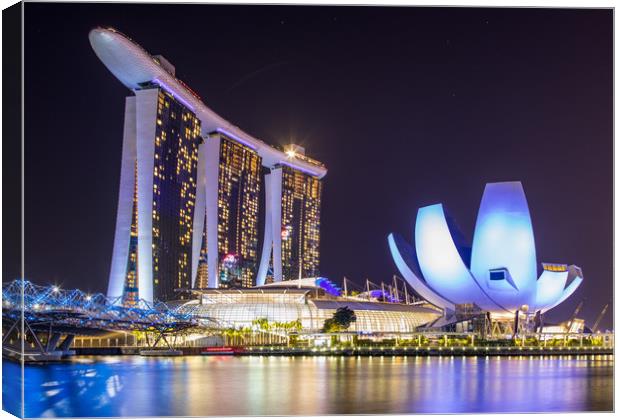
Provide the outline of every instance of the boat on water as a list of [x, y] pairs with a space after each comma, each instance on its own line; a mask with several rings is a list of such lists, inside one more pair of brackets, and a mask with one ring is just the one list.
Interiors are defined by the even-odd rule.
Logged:
[[243, 348], [235, 347], [227, 347], [207, 347], [202, 349], [200, 353], [202, 355], [237, 355], [243, 353]]

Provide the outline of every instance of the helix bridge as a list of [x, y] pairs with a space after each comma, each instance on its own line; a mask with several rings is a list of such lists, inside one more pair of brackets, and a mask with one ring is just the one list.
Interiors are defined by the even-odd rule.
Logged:
[[54, 285], [40, 286], [26, 280], [15, 280], [2, 286], [3, 354], [28, 353], [27, 348], [34, 354], [61, 352], [67, 355], [75, 336], [100, 335], [109, 332], [125, 331], [146, 333], [153, 337], [152, 347], [156, 347], [161, 339], [171, 348], [169, 336], [192, 330], [210, 330], [224, 328], [218, 320], [202, 316], [195, 312], [196, 305], [186, 305], [186, 301], [152, 303], [141, 300], [130, 306], [123, 305], [120, 297], [111, 299], [100, 293], [90, 294], [77, 289], [73, 290], [66, 290]]

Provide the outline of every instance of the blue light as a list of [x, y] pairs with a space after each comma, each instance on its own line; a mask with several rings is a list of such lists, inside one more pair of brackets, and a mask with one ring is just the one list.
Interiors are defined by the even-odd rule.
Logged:
[[[533, 230], [524, 190], [520, 182], [500, 182], [486, 185], [481, 202], [474, 233], [471, 261], [471, 271], [478, 282], [497, 303], [514, 310], [535, 300], [537, 274], [535, 244]], [[506, 287], [501, 290], [489, 287], [490, 271], [501, 267], [507, 269], [516, 288]]]
[[400, 235], [390, 234], [388, 240], [390, 251], [397, 267], [405, 279], [411, 286], [415, 290], [419, 292], [427, 301], [436, 306], [442, 308], [454, 309], [454, 303], [444, 297], [439, 295], [433, 290], [420, 278], [421, 276], [416, 268], [417, 264], [414, 250]]
[[291, 167], [295, 169], [297, 169], [305, 173], [309, 174], [313, 176], [318, 176], [319, 174], [310, 170], [306, 168], [301, 167], [297, 165], [292, 164], [290, 161], [284, 161], [280, 160], [279, 163], [280, 164]]
[[543, 313], [547, 311], [560, 304], [574, 293], [574, 292], [581, 284], [583, 280], [581, 277], [576, 277], [563, 291], [561, 295], [558, 300], [549, 305], [545, 307], [540, 309]]
[[153, 83], [157, 84], [175, 97], [175, 99], [179, 100], [181, 102], [193, 112], [195, 111], [194, 107], [181, 96], [178, 94], [166, 84], [158, 79], [153, 79]]
[[447, 222], [442, 204], [437, 204], [418, 209], [415, 230], [415, 241], [418, 259], [422, 273], [429, 287], [442, 296], [449, 296], [451, 301], [461, 303], [476, 303], [483, 309], [489, 308], [498, 309], [498, 304], [492, 301], [477, 284], [461, 257], [455, 245]]
[[568, 271], [555, 272], [544, 270], [537, 283], [535, 304], [536, 308], [545, 308], [552, 305], [560, 299], [565, 287], [568, 275]]
[[[497, 312], [506, 311], [513, 312], [527, 305], [530, 311], [546, 311], [559, 304], [571, 295], [582, 282], [583, 274], [578, 267], [570, 266], [568, 271], [544, 271], [537, 282], [536, 273], [536, 256], [533, 230], [525, 194], [520, 182], [487, 183], [478, 214], [471, 253], [471, 266], [467, 267], [468, 249], [462, 237], [448, 221], [442, 203], [418, 209], [415, 230], [415, 251], [407, 252], [404, 240], [397, 241], [393, 234], [387, 238], [393, 258], [400, 272], [418, 293], [434, 305], [453, 310], [456, 304], [474, 303], [483, 310]], [[423, 279], [421, 280], [416, 268], [418, 263]]]
[[380, 299], [385, 302], [386, 301], [392, 303], [398, 303], [401, 301], [394, 296], [386, 291], [380, 290], [381, 289], [370, 290], [370, 297], [376, 299]]
[[335, 296], [341, 296], [342, 292], [340, 288], [328, 279], [323, 277], [320, 277], [315, 280], [315, 285], [323, 289], [329, 294]]

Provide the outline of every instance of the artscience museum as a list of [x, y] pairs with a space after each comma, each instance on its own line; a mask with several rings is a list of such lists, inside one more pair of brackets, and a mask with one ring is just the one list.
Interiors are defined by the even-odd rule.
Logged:
[[466, 240], [442, 204], [436, 204], [420, 208], [417, 213], [412, 246], [402, 236], [393, 233], [388, 236], [389, 247], [396, 266], [407, 281], [424, 299], [436, 306], [449, 311], [454, 311], [458, 305], [472, 304], [497, 316], [514, 314], [518, 311], [542, 314], [566, 300], [579, 286], [583, 280], [582, 270], [574, 265], [547, 263], [538, 265], [532, 224], [524, 189], [520, 182], [487, 183], [482, 197], [471, 245]]

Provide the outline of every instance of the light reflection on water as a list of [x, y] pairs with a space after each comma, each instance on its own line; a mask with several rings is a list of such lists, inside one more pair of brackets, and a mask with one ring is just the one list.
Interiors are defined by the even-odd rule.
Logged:
[[[26, 417], [37, 417], [264, 415], [398, 413], [609, 411], [613, 409], [613, 356], [500, 357], [338, 357], [194, 356], [175, 358], [150, 358], [137, 356], [76, 358], [70, 363], [27, 366], [25, 374]], [[6, 385], [20, 376], [20, 366], [3, 359], [3, 404], [7, 408], [19, 403], [18, 387]]]

